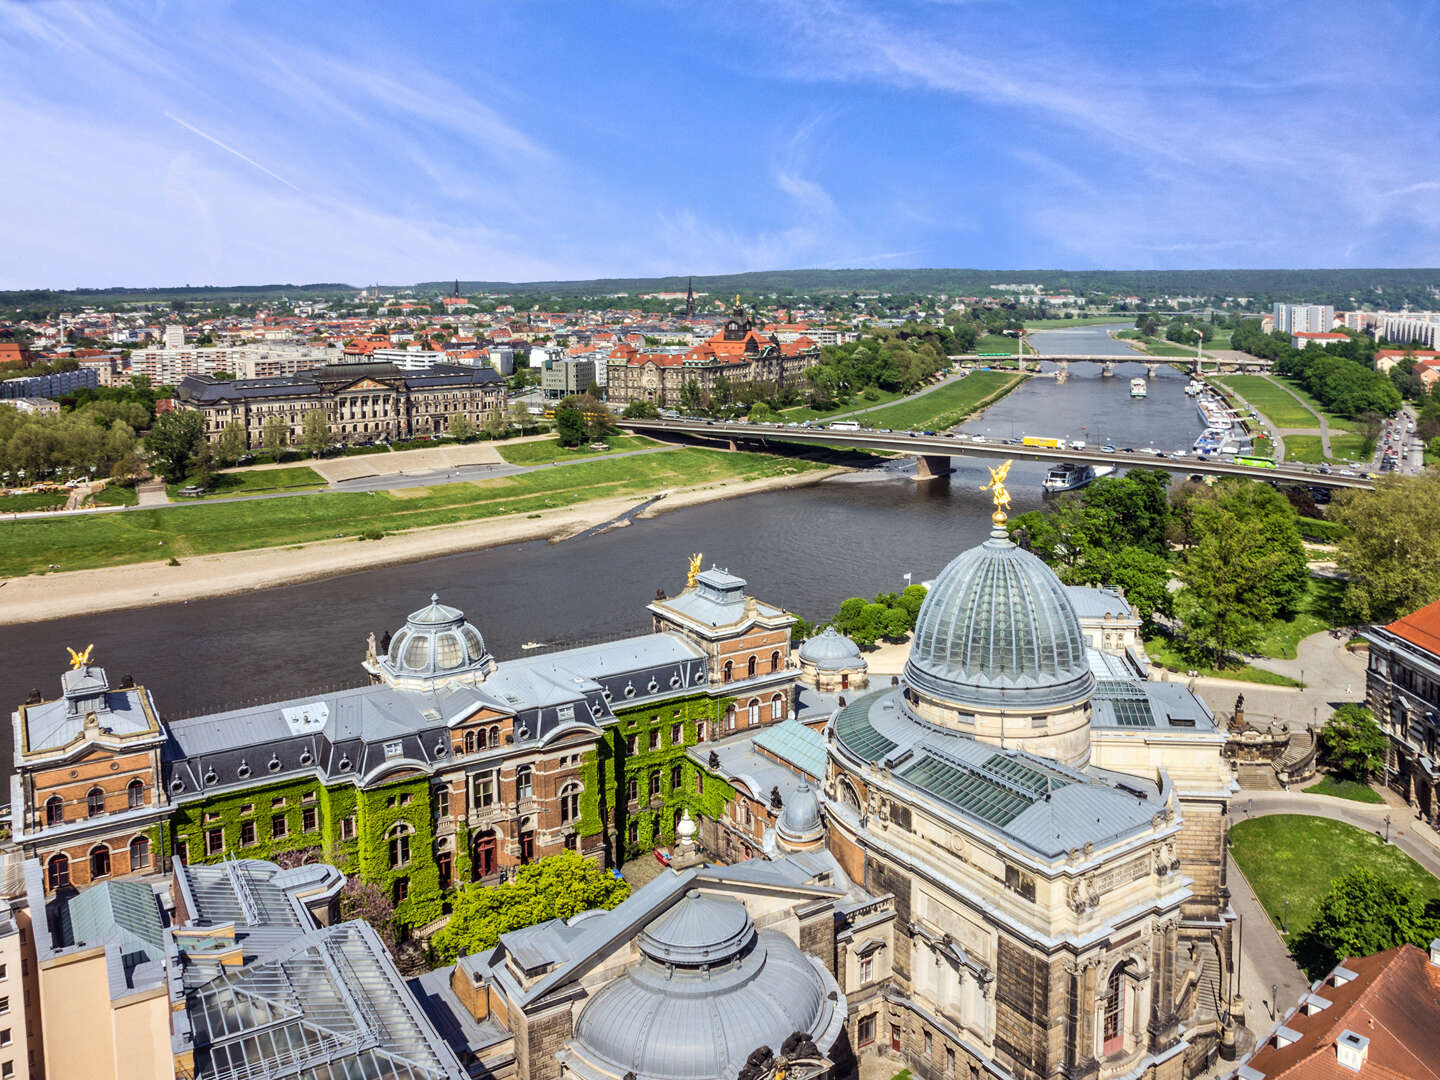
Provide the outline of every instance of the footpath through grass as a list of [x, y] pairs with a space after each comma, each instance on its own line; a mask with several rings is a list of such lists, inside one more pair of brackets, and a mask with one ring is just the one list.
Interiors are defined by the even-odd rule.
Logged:
[[1287, 899], [1289, 903], [1288, 929], [1291, 941], [1308, 926], [1332, 881], [1357, 865], [1412, 883], [1423, 898], [1440, 898], [1440, 881], [1393, 845], [1386, 845], [1379, 836], [1343, 822], [1305, 815], [1273, 815], [1243, 820], [1230, 829], [1231, 853], [1277, 928], [1281, 925]]
[[838, 419], [861, 411], [886, 405], [906, 396], [905, 391], [887, 391], [875, 390], [873, 399], [866, 397], [864, 393], [850, 399], [843, 404], [838, 403], [828, 409], [819, 409], [808, 406], [797, 406], [780, 410], [780, 417], [786, 422], [799, 422], [819, 420]]
[[[195, 498], [206, 499], [271, 494], [300, 490], [317, 490], [327, 486], [326, 479], [307, 465], [281, 468], [253, 470], [239, 470], [212, 474], [203, 495]], [[171, 499], [182, 498], [178, 492], [186, 484], [169, 484], [166, 489]]]
[[523, 465], [544, 464], [590, 458], [630, 451], [656, 447], [663, 444], [647, 437], [635, 435], [616, 435], [603, 439], [608, 448], [601, 450], [592, 449], [587, 441], [574, 449], [561, 447], [557, 438], [529, 442], [497, 444], [496, 448], [502, 458], [510, 464]]
[[534, 514], [607, 497], [648, 495], [673, 487], [748, 481], [821, 470], [822, 464], [755, 453], [732, 453], [696, 448], [682, 448], [622, 459], [603, 459], [505, 477], [386, 492], [327, 492], [286, 498], [222, 503], [192, 503], [113, 514], [22, 520], [0, 525], [0, 577], [40, 572], [53, 562], [62, 570], [76, 570], [240, 550], [275, 547], [462, 522], [509, 514]]
[[1174, 641], [1162, 634], [1145, 639], [1145, 652], [1157, 666], [1183, 674], [1193, 670], [1200, 676], [1265, 685], [1292, 687], [1299, 686], [1296, 680], [1281, 674], [1247, 664], [1237, 664], [1221, 669], [1191, 663], [1183, 657]]
[[1341, 780], [1326, 775], [1321, 781], [1303, 789], [1304, 792], [1341, 798], [1364, 803], [1379, 804], [1384, 802], [1384, 798], [1369, 785], [1350, 780]]
[[866, 423], [877, 428], [938, 430], [958, 424], [970, 414], [1007, 393], [1025, 378], [1019, 374], [993, 371], [975, 371], [966, 377], [949, 383], [921, 396], [865, 414]]
[[1287, 621], [1276, 620], [1264, 628], [1253, 650], [1254, 654], [1277, 659], [1295, 659], [1299, 641], [1308, 636], [1348, 622], [1340, 605], [1346, 583], [1336, 579], [1311, 577], [1307, 581], [1305, 594], [1294, 617]]

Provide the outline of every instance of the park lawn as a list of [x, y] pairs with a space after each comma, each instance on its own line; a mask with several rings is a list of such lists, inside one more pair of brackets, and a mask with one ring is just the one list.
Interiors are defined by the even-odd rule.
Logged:
[[948, 383], [926, 394], [865, 414], [865, 422], [875, 428], [937, 430], [955, 425], [981, 406], [1007, 393], [1022, 381], [1023, 376], [1005, 372], [975, 371], [965, 378]]
[[1107, 324], [1133, 328], [1135, 317], [1124, 314], [1112, 315], [1089, 315], [1072, 318], [1051, 318], [1026, 320], [1025, 325], [1026, 330], [1059, 329], [1070, 327]]
[[1231, 853], [1277, 928], [1281, 926], [1285, 903], [1289, 899], [1288, 931], [1292, 940], [1309, 925], [1332, 881], [1357, 865], [1413, 884], [1422, 898], [1440, 898], [1440, 881], [1393, 845], [1386, 845], [1380, 836], [1351, 825], [1330, 819], [1297, 814], [1267, 816], [1243, 820], [1230, 829]]
[[92, 504], [96, 506], [133, 506], [138, 504], [138, 495], [135, 488], [116, 484], [110, 484], [92, 495]]
[[[317, 490], [327, 486], [327, 480], [308, 466], [294, 466], [285, 468], [249, 469], [212, 473], [204, 494], [197, 499], [207, 499], [279, 493], [300, 490]], [[171, 484], [166, 487], [170, 498], [175, 499], [184, 484]], [[187, 479], [187, 484], [195, 481]]]
[[67, 492], [33, 492], [28, 493], [0, 495], [0, 513], [9, 513], [30, 512], [63, 508], [67, 501]]
[[1332, 454], [1332, 460], [1356, 462], [1368, 462], [1371, 456], [1366, 451], [1363, 434], [1351, 432], [1338, 434], [1332, 430], [1330, 434], [1330, 442]]
[[825, 469], [823, 464], [755, 453], [735, 453], [682, 447], [669, 452], [618, 459], [600, 459], [472, 483], [460, 482], [404, 492], [324, 492], [279, 499], [185, 504], [113, 514], [16, 521], [0, 532], [0, 577], [39, 572], [52, 563], [65, 571], [240, 550], [276, 547], [463, 522], [507, 514], [532, 514], [614, 496], [646, 496], [668, 488], [747, 481]]
[[1145, 639], [1145, 652], [1157, 666], [1182, 674], [1195, 670], [1200, 676], [1266, 685], [1294, 687], [1298, 685], [1297, 681], [1287, 676], [1247, 664], [1237, 664], [1222, 670], [1190, 663], [1182, 656], [1174, 643], [1162, 634]]
[[1331, 776], [1325, 776], [1321, 781], [1303, 789], [1304, 792], [1341, 798], [1364, 803], [1378, 804], [1384, 802], [1384, 798], [1369, 785], [1351, 780], [1338, 780]]
[[1282, 435], [1285, 448], [1285, 461], [1311, 464], [1319, 464], [1325, 461], [1321, 438], [1317, 435]]
[[499, 443], [496, 448], [502, 458], [510, 464], [523, 465], [547, 464], [558, 461], [592, 458], [618, 453], [662, 446], [660, 442], [644, 436], [634, 435], [607, 436], [603, 441], [609, 446], [606, 450], [591, 450], [589, 441], [576, 448], [560, 447], [558, 439], [548, 439], [529, 442]]
[[1354, 429], [1355, 421], [1325, 409], [1311, 394], [1292, 379], [1272, 374], [1271, 379], [1289, 390], [1315, 412], [1324, 416], [1332, 433], [1337, 430], [1350, 431]]
[[880, 407], [894, 402], [906, 396], [904, 391], [887, 391], [877, 390], [874, 400], [867, 399], [863, 393], [854, 396], [844, 403], [838, 403], [829, 409], [822, 410], [809, 406], [796, 406], [780, 410], [780, 417], [786, 422], [797, 422], [836, 419], [867, 409]]
[[1306, 593], [1299, 605], [1296, 615], [1291, 620], [1275, 620], [1264, 629], [1253, 650], [1258, 655], [1279, 659], [1294, 659], [1299, 640], [1347, 621], [1339, 608], [1345, 583], [1335, 579], [1311, 577], [1307, 582]]
[[1261, 375], [1228, 375], [1215, 379], [1223, 386], [1233, 391], [1266, 417], [1273, 427], [1284, 428], [1318, 428], [1320, 423], [1318, 417], [1298, 401], [1283, 388]]
[[[977, 354], [994, 353], [1001, 353], [1014, 357], [1017, 351], [1017, 341], [1016, 337], [1000, 334], [987, 334], [980, 337], [975, 344], [973, 352]], [[1034, 353], [1034, 349], [1026, 342], [1024, 346], [1024, 355], [1030, 355]]]
[[1115, 336], [1128, 342], [1152, 356], [1165, 357], [1195, 357], [1195, 346], [1171, 342], [1165, 339], [1142, 335], [1139, 330], [1119, 331]]

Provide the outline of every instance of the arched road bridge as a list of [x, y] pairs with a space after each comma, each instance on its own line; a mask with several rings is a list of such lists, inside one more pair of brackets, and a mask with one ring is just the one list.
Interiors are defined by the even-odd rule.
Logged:
[[1134, 452], [1105, 453], [1097, 449], [1049, 448], [941, 434], [930, 435], [900, 431], [853, 431], [787, 425], [709, 420], [666, 420], [616, 419], [620, 427], [662, 438], [668, 434], [719, 440], [737, 449], [746, 444], [792, 443], [886, 450], [916, 456], [919, 460], [917, 480], [949, 474], [951, 456], [1019, 459], [1049, 462], [1071, 462], [1161, 469], [1173, 473], [1244, 477], [1261, 480], [1295, 483], [1310, 487], [1372, 489], [1374, 483], [1362, 476], [1346, 476], [1309, 470], [1302, 466], [1281, 464], [1273, 468], [1259, 468], [1211, 458], [1161, 456]]
[[1116, 363], [1140, 363], [1146, 365], [1152, 378], [1160, 365], [1174, 365], [1186, 367], [1194, 374], [1221, 366], [1246, 371], [1269, 371], [1273, 365], [1270, 360], [1239, 353], [1222, 359], [1208, 356], [1197, 358], [1192, 354], [1184, 356], [1162, 357], [1137, 352], [1129, 355], [1103, 354], [1047, 353], [1018, 355], [1014, 354], [958, 354], [947, 356], [948, 360], [971, 365], [983, 365], [1004, 360], [1018, 360], [1022, 371], [1030, 362], [1037, 371], [1041, 360], [1058, 364], [1063, 368], [1071, 363], [1090, 362], [1101, 364], [1106, 374], [1112, 374]]

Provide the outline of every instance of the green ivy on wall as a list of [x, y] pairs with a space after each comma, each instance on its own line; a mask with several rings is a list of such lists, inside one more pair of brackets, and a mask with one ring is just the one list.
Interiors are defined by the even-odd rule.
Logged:
[[[729, 785], [707, 774], [703, 793], [698, 778], [704, 771], [688, 757], [687, 750], [697, 744], [697, 724], [703, 720], [713, 727], [735, 699], [701, 695], [644, 707], [616, 711], [617, 722], [609, 726], [582, 763], [584, 790], [580, 800], [579, 834], [586, 838], [606, 831], [606, 810], [614, 810], [614, 854], [619, 862], [636, 856], [653, 847], [674, 842], [675, 813], [682, 809], [713, 815], [728, 799]], [[650, 797], [650, 776], [658, 770], [660, 794], [657, 805]], [[630, 780], [637, 784], [636, 808], [631, 810], [628, 796]], [[672, 727], [678, 723], [682, 728], [680, 741], [671, 740]], [[632, 816], [638, 829], [634, 843], [628, 837]], [[680, 765], [679, 784], [672, 784], [672, 771]], [[630, 754], [627, 742], [634, 736], [637, 750]], [[657, 747], [650, 749], [651, 732], [657, 733]]]
[[[358, 871], [362, 878], [381, 887], [394, 898], [396, 881], [407, 878], [407, 896], [395, 905], [397, 923], [418, 928], [441, 916], [442, 900], [438, 868], [434, 856], [434, 830], [429, 777], [420, 776], [357, 792], [358, 822]], [[399, 867], [390, 866], [390, 830], [400, 822], [409, 826], [409, 862]]]
[[[272, 860], [281, 853], [315, 846], [321, 838], [319, 795], [324, 788], [314, 779], [248, 789], [177, 807], [170, 821], [170, 830], [173, 841], [172, 851], [186, 853], [186, 862], [201, 863], [218, 861], [228, 854], [244, 858]], [[205, 833], [217, 827], [223, 829], [224, 852], [207, 854], [205, 847]], [[316, 830], [309, 832], [303, 830], [303, 806], [316, 808]], [[272, 819], [284, 815], [287, 829], [283, 837], [272, 836]], [[253, 826], [254, 838], [252, 843], [242, 843], [242, 828], [247, 821]], [[301, 802], [307, 795], [316, 797], [312, 803]], [[284, 806], [273, 806], [274, 801], [284, 798]]]

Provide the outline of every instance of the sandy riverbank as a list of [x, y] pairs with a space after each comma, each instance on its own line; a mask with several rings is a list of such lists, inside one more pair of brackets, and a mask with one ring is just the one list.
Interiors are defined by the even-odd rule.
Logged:
[[[18, 624], [226, 595], [312, 580], [374, 567], [538, 539], [563, 540], [608, 523], [647, 501], [650, 496], [603, 499], [534, 516], [510, 515], [385, 535], [380, 541], [334, 540], [287, 547], [234, 552], [186, 558], [179, 567], [157, 562], [13, 578], [0, 583], [0, 624]], [[716, 500], [819, 483], [849, 470], [838, 467], [799, 475], [673, 489], [639, 516], [646, 517]]]

